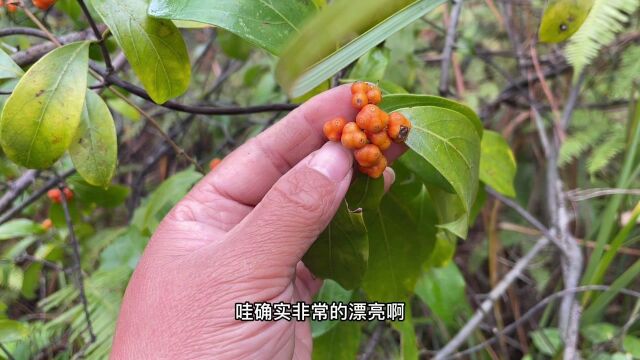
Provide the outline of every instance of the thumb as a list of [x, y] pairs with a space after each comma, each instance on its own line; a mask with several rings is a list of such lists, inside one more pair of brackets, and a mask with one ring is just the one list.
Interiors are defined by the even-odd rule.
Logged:
[[[338, 143], [329, 142], [317, 151], [309, 155], [279, 179], [250, 214], [245, 217], [235, 228], [228, 233], [229, 246], [236, 251], [241, 251], [247, 256], [254, 257], [254, 261], [267, 265], [284, 266], [295, 266], [307, 250], [329, 223], [335, 214], [348, 189], [352, 175], [352, 154]], [[259, 260], [256, 256], [264, 258]]]

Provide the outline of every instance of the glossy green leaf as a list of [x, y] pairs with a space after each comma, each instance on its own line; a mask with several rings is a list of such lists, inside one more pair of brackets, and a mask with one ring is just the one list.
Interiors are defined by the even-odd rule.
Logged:
[[[413, 127], [406, 142], [408, 146], [422, 157], [445, 178], [454, 190], [463, 211], [459, 217], [440, 226], [462, 238], [466, 237], [469, 213], [475, 200], [478, 187], [480, 148], [480, 138], [467, 118], [460, 113], [443, 108], [427, 106], [402, 110], [403, 114], [412, 121]], [[433, 199], [437, 204], [440, 201]]]
[[346, 197], [329, 225], [312, 245], [303, 258], [305, 265], [318, 277], [335, 280], [343, 287], [347, 289], [355, 289], [359, 287], [366, 271], [369, 252], [368, 238], [363, 216], [364, 211], [377, 208], [384, 193], [384, 182], [382, 178], [374, 180], [360, 173], [350, 188]]
[[87, 83], [88, 53], [88, 41], [70, 44], [54, 50], [42, 58], [26, 72], [5, 104], [0, 122], [0, 143], [7, 156], [13, 161], [25, 167], [42, 169], [50, 167], [68, 148], [80, 122], [81, 115]]
[[514, 179], [516, 174], [516, 162], [512, 151], [505, 139], [499, 133], [492, 131], [485, 131], [481, 144], [481, 153], [479, 173], [480, 180], [505, 196], [515, 197]]
[[556, 43], [564, 41], [571, 37], [576, 32], [577, 32], [585, 21], [594, 3], [594, 0], [549, 0], [545, 9], [541, 22], [539, 33], [539, 39], [541, 42]]
[[313, 244], [302, 259], [306, 266], [317, 276], [322, 278], [333, 279], [346, 289], [356, 289], [360, 284], [367, 268], [368, 248], [367, 230], [365, 226], [362, 211], [353, 212], [349, 210], [344, 200], [341, 206], [329, 225]]
[[416, 295], [427, 304], [432, 313], [446, 324], [450, 328], [455, 328], [458, 324], [458, 320], [463, 320], [465, 316], [471, 309], [470, 305], [467, 300], [465, 292], [466, 283], [462, 274], [457, 266], [453, 261], [449, 261], [443, 268], [431, 268], [423, 272], [415, 288]]
[[422, 265], [428, 258], [433, 248], [436, 230], [435, 225], [436, 221], [435, 214], [431, 201], [423, 184], [405, 168], [400, 164], [395, 164], [396, 176], [396, 181], [389, 192], [384, 196], [378, 209], [363, 212], [368, 232], [369, 242], [369, 265], [364, 279], [363, 286], [369, 300], [382, 302], [405, 301], [414, 290], [418, 278], [422, 270]]
[[19, 78], [24, 74], [23, 70], [12, 60], [13, 59], [0, 48], [0, 79]]
[[443, 267], [447, 265], [453, 258], [455, 254], [456, 247], [456, 243], [457, 239], [449, 233], [443, 230], [436, 233], [436, 241], [433, 249], [429, 258], [425, 264], [425, 267], [428, 268], [435, 267], [433, 268]]
[[276, 71], [278, 82], [293, 98], [305, 93], [333, 75], [363, 55], [373, 47], [380, 43], [397, 31], [442, 4], [445, 0], [400, 0], [391, 2], [387, 0], [339, 0], [322, 9], [320, 13], [306, 24], [299, 35], [290, 43], [282, 53]]
[[547, 328], [534, 331], [529, 334], [532, 339], [534, 345], [541, 353], [545, 355], [552, 356], [556, 354], [561, 350], [562, 346], [562, 342], [560, 332], [557, 328]]
[[117, 138], [115, 124], [108, 107], [101, 97], [92, 91], [87, 91], [80, 124], [69, 150], [69, 154], [78, 173], [90, 184], [104, 187], [108, 186], [115, 171], [117, 160]]
[[384, 96], [384, 101], [379, 105], [382, 109], [388, 112], [397, 111], [403, 109], [424, 106], [429, 106], [445, 108], [460, 113], [470, 120], [479, 137], [483, 137], [483, 125], [481, 120], [475, 112], [469, 107], [459, 102], [438, 96], [406, 94], [393, 94]]
[[201, 0], [152, 0], [148, 11], [151, 16], [176, 20], [189, 20], [214, 25], [226, 29], [274, 54], [278, 55], [290, 37], [299, 31], [302, 22], [316, 12], [316, 7], [312, 0], [219, 0], [215, 1]]
[[4, 240], [31, 235], [40, 234], [44, 232], [43, 228], [37, 223], [27, 219], [15, 219], [0, 225], [0, 240]]
[[423, 160], [425, 159], [412, 150], [408, 150], [405, 154], [400, 157], [399, 160], [402, 164], [408, 168], [422, 180], [426, 184], [435, 186], [453, 194], [455, 191], [443, 176], [428, 162]]
[[82, 203], [89, 204], [94, 204], [101, 207], [110, 208], [116, 207], [124, 203], [130, 192], [128, 187], [120, 185], [111, 185], [107, 188], [94, 186], [85, 181], [82, 177], [75, 175], [67, 179], [67, 182], [74, 192], [76, 196], [73, 198]]
[[[340, 303], [348, 303], [352, 296], [353, 292], [343, 288], [336, 282], [329, 279], [325, 279], [322, 286], [314, 298], [314, 302], [318, 303], [320, 302], [329, 304], [333, 302]], [[336, 320], [328, 321], [319, 321], [311, 320], [312, 338], [316, 338], [326, 333], [339, 323], [340, 321]]]
[[183, 94], [189, 86], [191, 75], [191, 70], [189, 58], [185, 43], [178, 28], [170, 21], [152, 18], [147, 15], [148, 0], [92, 0], [92, 4], [102, 19], [107, 25], [126, 56], [134, 71], [153, 100], [160, 104]]
[[319, 337], [314, 339], [313, 344], [312, 360], [339, 360], [356, 359], [360, 345], [361, 337], [361, 325], [359, 322], [345, 321], [341, 321], [328, 332]]
[[23, 340], [27, 338], [29, 334], [29, 328], [27, 324], [22, 322], [6, 319], [0, 319], [0, 343], [4, 343], [16, 341]]

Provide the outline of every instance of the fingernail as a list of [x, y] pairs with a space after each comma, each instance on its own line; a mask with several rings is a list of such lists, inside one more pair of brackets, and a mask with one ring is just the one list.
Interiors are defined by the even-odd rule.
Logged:
[[329, 142], [316, 152], [309, 164], [310, 167], [324, 175], [328, 178], [335, 182], [342, 181], [352, 167], [352, 154], [338, 143], [333, 142]]

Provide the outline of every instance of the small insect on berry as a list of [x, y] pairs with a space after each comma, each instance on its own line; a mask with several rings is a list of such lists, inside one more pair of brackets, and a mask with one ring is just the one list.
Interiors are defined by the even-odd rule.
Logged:
[[397, 143], [402, 143], [407, 139], [412, 126], [411, 122], [403, 115], [400, 113], [394, 112], [389, 115], [388, 135], [392, 139]]
[[384, 151], [390, 148], [392, 141], [385, 130], [380, 132], [376, 133], [367, 133], [367, 136], [370, 142], [375, 145], [378, 146], [381, 151]]
[[365, 133], [353, 122], [348, 122], [345, 126], [342, 133], [341, 141], [344, 147], [348, 149], [359, 149], [365, 146], [368, 141]]
[[368, 99], [367, 95], [363, 92], [359, 92], [355, 94], [354, 94], [352, 98], [352, 106], [357, 109], [361, 109], [367, 105], [368, 103]]
[[373, 166], [369, 167], [367, 167], [359, 166], [359, 170], [363, 173], [368, 175], [370, 177], [376, 179], [383, 175], [383, 173], [386, 168], [388, 163], [386, 157], [382, 156], [377, 164]]
[[362, 81], [357, 81], [352, 84], [351, 89], [352, 94], [363, 93], [367, 94], [366, 93], [369, 89], [369, 84], [366, 83]]
[[378, 146], [372, 144], [368, 144], [362, 148], [354, 151], [355, 158], [359, 165], [363, 167], [371, 167], [377, 165], [380, 161], [383, 156]]
[[369, 104], [375, 104], [375, 105], [379, 104], [382, 100], [382, 93], [380, 89], [376, 87], [375, 88], [368, 90], [366, 94], [368, 99]]
[[346, 119], [342, 117], [337, 117], [325, 123], [323, 127], [323, 132], [328, 140], [337, 142], [341, 140], [342, 133], [344, 128], [347, 123]]
[[34, 6], [41, 10], [48, 10], [49, 8], [55, 4], [55, 0], [32, 0]]
[[47, 218], [41, 224], [42, 229], [46, 231], [52, 228], [53, 224], [51, 219]]
[[356, 122], [360, 128], [370, 133], [377, 133], [384, 130], [388, 123], [389, 118], [387, 114], [375, 105], [369, 104], [362, 109], [356, 117]]
[[215, 158], [210, 161], [209, 166], [210, 170], [213, 170], [223, 161], [219, 158]]

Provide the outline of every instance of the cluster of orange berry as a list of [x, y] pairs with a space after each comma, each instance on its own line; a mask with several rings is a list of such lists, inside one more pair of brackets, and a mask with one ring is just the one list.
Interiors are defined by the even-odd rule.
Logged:
[[53, 203], [57, 203], [58, 204], [62, 203], [62, 196], [64, 196], [67, 201], [68, 201], [72, 200], [74, 195], [72, 190], [68, 188], [65, 187], [62, 192], [61, 190], [56, 188], [52, 189], [47, 192], [47, 196]]
[[355, 108], [360, 110], [356, 117], [355, 122], [348, 122], [343, 116], [333, 119], [324, 124], [323, 131], [326, 137], [331, 141], [341, 141], [344, 147], [353, 150], [360, 171], [372, 178], [379, 178], [387, 166], [387, 158], [381, 153], [391, 146], [392, 142], [401, 143], [406, 140], [412, 126], [410, 121], [400, 113], [396, 112], [388, 114], [377, 106], [382, 100], [382, 94], [379, 88], [374, 84], [362, 82], [354, 82], [351, 87], [352, 97], [352, 104]]
[[[21, 0], [7, 0], [7, 4], [5, 5], [3, 0], [0, 0], [0, 7], [5, 7], [10, 14], [18, 10], [18, 6], [22, 6]], [[33, 5], [37, 8], [41, 10], [47, 10], [55, 4], [56, 0], [32, 0]]]

